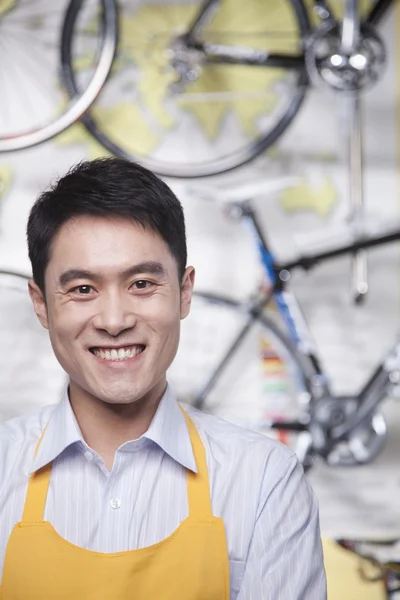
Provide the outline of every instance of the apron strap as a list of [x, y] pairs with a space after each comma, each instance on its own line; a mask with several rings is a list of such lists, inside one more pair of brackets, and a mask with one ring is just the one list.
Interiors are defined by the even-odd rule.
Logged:
[[191, 441], [194, 455], [198, 471], [197, 474], [187, 469], [188, 498], [189, 516], [199, 518], [208, 518], [212, 517], [212, 511], [210, 491], [208, 473], [205, 450], [197, 430], [193, 422], [182, 408], [180, 407], [185, 418]]
[[[23, 511], [22, 522], [38, 522], [43, 520], [44, 511], [45, 507], [51, 472], [51, 463], [49, 463], [31, 475], [29, 480], [27, 492], [24, 509]], [[45, 427], [41, 435], [35, 450], [34, 456], [35, 458], [44, 435], [46, 429]]]

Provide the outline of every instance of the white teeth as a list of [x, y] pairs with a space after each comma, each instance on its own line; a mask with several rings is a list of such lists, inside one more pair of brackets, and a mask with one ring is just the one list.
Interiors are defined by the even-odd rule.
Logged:
[[137, 355], [143, 351], [143, 348], [140, 346], [135, 346], [131, 348], [109, 349], [111, 350], [95, 349], [94, 354], [98, 357], [104, 359], [114, 361], [119, 361], [128, 359]]

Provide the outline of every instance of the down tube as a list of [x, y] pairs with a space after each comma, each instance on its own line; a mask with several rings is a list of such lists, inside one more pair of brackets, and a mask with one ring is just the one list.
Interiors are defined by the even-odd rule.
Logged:
[[[275, 291], [273, 296], [278, 310], [283, 320], [290, 338], [296, 345], [300, 352], [308, 356], [314, 368], [316, 373], [321, 379], [320, 384], [327, 386], [327, 382], [326, 377], [321, 368], [320, 362], [317, 356], [316, 346], [313, 339], [310, 329], [295, 295], [292, 292], [285, 291]], [[273, 267], [276, 263], [273, 254], [259, 243], [259, 250], [262, 260], [269, 281], [273, 286], [277, 277]]]

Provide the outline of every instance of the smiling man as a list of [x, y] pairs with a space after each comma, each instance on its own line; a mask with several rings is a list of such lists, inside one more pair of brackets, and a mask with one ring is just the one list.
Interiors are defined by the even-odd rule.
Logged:
[[91, 600], [325, 600], [326, 593], [316, 500], [292, 451], [274, 441], [176, 403], [165, 375], [177, 351], [181, 320], [189, 314], [195, 269], [187, 265], [185, 227], [181, 205], [170, 189], [153, 174], [138, 165], [118, 159], [105, 159], [80, 164], [37, 199], [28, 221], [28, 243], [33, 275], [29, 290], [37, 316], [48, 331], [56, 357], [69, 377], [68, 391], [60, 403], [3, 424], [0, 430], [0, 563], [2, 600]]

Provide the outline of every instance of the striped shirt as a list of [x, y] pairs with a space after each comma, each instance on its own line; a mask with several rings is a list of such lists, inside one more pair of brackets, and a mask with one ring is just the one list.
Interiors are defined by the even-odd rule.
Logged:
[[[44, 518], [52, 524], [60, 535], [75, 545], [103, 553], [133, 550], [157, 543], [171, 534], [188, 515], [186, 469], [197, 470], [185, 419], [168, 387], [146, 434], [135, 440], [125, 443], [117, 450], [111, 472], [107, 470], [100, 456], [85, 443], [66, 394], [60, 404], [43, 407], [40, 411], [5, 422], [0, 426], [0, 574], [3, 567], [7, 542], [14, 525], [21, 520], [29, 475], [53, 460], [53, 465]], [[327, 596], [319, 527], [317, 502], [296, 458], [286, 447], [260, 434], [246, 430], [185, 406], [198, 430], [206, 451], [214, 516], [223, 517], [226, 531], [231, 577], [231, 600], [324, 600]], [[34, 452], [39, 436], [47, 423], [47, 428], [35, 460]]]

